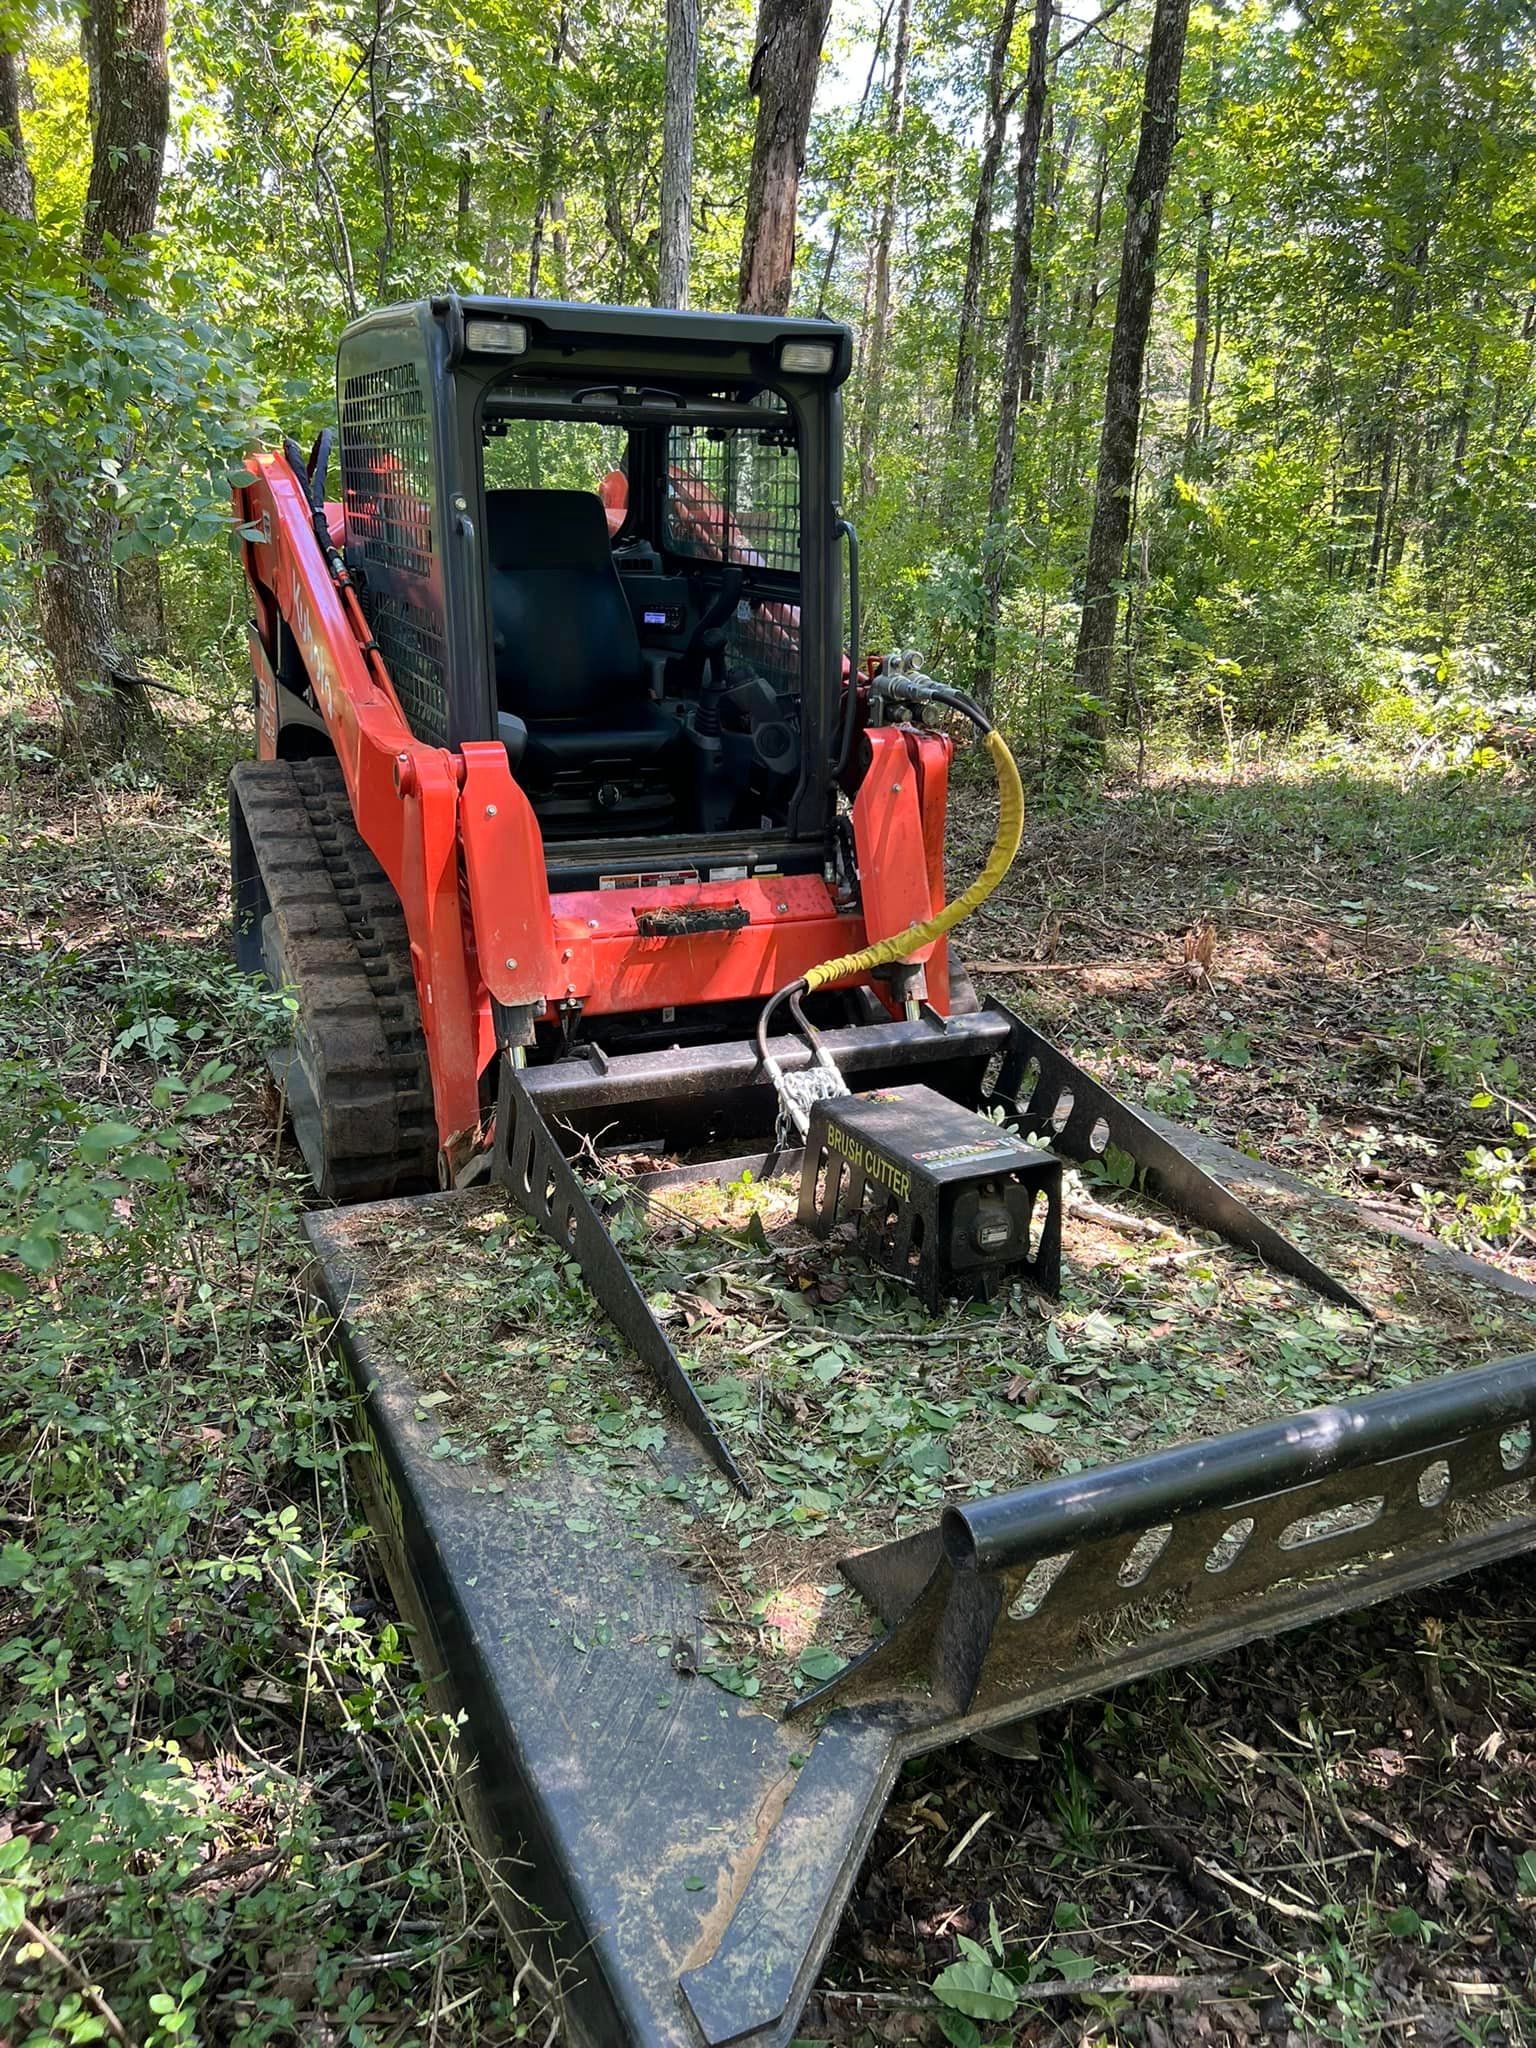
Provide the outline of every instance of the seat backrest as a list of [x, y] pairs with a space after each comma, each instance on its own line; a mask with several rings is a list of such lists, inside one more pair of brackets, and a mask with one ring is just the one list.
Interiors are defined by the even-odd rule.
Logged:
[[487, 548], [499, 707], [533, 724], [591, 719], [646, 697], [646, 683], [633, 616], [612, 556], [603, 502], [596, 494], [581, 491], [500, 489], [486, 492]]

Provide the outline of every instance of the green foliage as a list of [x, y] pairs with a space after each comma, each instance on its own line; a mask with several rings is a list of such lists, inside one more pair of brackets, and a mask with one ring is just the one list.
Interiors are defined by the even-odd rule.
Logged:
[[[46, 1788], [43, 1832], [0, 1848], [0, 1919], [57, 1925], [66, 1896], [91, 1900], [92, 1938], [132, 1960], [111, 1970], [112, 2000], [140, 2039], [171, 2042], [227, 2007], [208, 1982], [243, 1957], [238, 2039], [284, 2038], [293, 2012], [319, 1989], [371, 2039], [367, 2010], [381, 2000], [348, 1993], [349, 1956], [385, 1930], [390, 1889], [420, 1910], [452, 1910], [451, 1880], [415, 1848], [435, 1824], [436, 1786], [403, 1783], [370, 1820], [368, 1885], [330, 1847], [307, 1775], [262, 1736], [295, 1712], [315, 1717], [314, 1752], [346, 1770], [385, 1726], [411, 1727], [424, 1759], [441, 1752], [446, 1734], [424, 1704], [394, 1626], [364, 1624], [354, 1607], [359, 1532], [345, 1510], [340, 1476], [352, 1434], [345, 1403], [327, 1387], [287, 1287], [286, 1256], [269, 1278], [241, 1263], [292, 1228], [282, 1189], [241, 1180], [212, 1213], [189, 1197], [185, 1162], [169, 1167], [187, 1120], [227, 1116], [231, 1103], [205, 1086], [229, 1070], [223, 1063], [192, 1076], [175, 1119], [154, 1141], [74, 1100], [45, 1128], [39, 1160], [17, 1159], [6, 1183], [34, 1235], [3, 1239], [24, 1270], [0, 1316], [9, 1365], [0, 1417], [0, 1496], [27, 1509], [0, 1555], [0, 1582], [12, 1619], [0, 1656], [5, 1704], [0, 1733], [12, 1798], [27, 1768]], [[0, 1992], [0, 2026], [28, 2017], [60, 2040], [94, 2038], [69, 2001], [27, 2001]], [[233, 1851], [253, 1872], [242, 1884], [208, 1882], [204, 1874]], [[247, 1724], [246, 1748], [231, 1747], [230, 1702]]]
[[15, 617], [30, 568], [26, 556], [32, 507], [52, 507], [72, 540], [109, 525], [117, 562], [203, 545], [227, 529], [228, 470], [273, 423], [260, 411], [258, 382], [204, 308], [202, 287], [193, 275], [131, 252], [120, 254], [91, 280], [94, 296], [83, 293], [67, 249], [44, 233], [0, 215], [0, 265], [14, 285], [0, 300], [0, 606]]
[[[167, 1072], [155, 1086], [154, 1106], [172, 1120], [152, 1133], [113, 1118], [70, 1129], [81, 1113], [75, 1104], [53, 1098], [58, 1120], [35, 1155], [15, 1157], [4, 1176], [7, 1213], [0, 1212], [0, 1260], [13, 1260], [29, 1275], [50, 1273], [77, 1239], [83, 1252], [100, 1252], [113, 1240], [144, 1227], [145, 1191], [173, 1186], [188, 1123], [227, 1112], [233, 1102], [214, 1087], [235, 1071], [228, 1061], [209, 1061], [190, 1082]], [[0, 1071], [0, 1091], [39, 1095], [35, 1070], [19, 1063]], [[29, 1291], [24, 1276], [0, 1264], [0, 1291], [21, 1298]]]
[[1003, 1967], [1005, 1957], [996, 1911], [990, 1911], [988, 1940], [985, 1945], [965, 1935], [958, 1938], [961, 1958], [942, 1971], [933, 1983], [934, 1995], [945, 2010], [941, 2025], [952, 2048], [980, 2048], [981, 2036], [975, 2021], [1002, 2022], [1012, 2019], [1019, 2007], [1020, 1991], [1012, 1976]]
[[[1350, 10], [1194, 9], [1164, 250], [1132, 544], [1125, 575], [1125, 635], [1107, 720], [1137, 726], [1172, 720], [1229, 733], [1355, 721], [1398, 684], [1488, 699], [1530, 690], [1525, 652], [1536, 607], [1529, 482], [1536, 469], [1525, 249], [1532, 233], [1532, 40], [1512, 7], [1440, 0], [1410, 17], [1385, 4]], [[1077, 716], [1070, 685], [1078, 574], [1089, 516], [1120, 200], [1136, 114], [1136, 67], [1091, 37], [1052, 72], [1054, 121], [1035, 236], [1037, 358], [1022, 420], [999, 649], [999, 704], [1045, 774], [1059, 760]], [[979, 602], [981, 507], [991, 456], [986, 395], [995, 392], [1008, 269], [1004, 178], [988, 276], [982, 414], [975, 436], [943, 437], [963, 240], [928, 188], [910, 198], [914, 235], [878, 493], [866, 506], [872, 636], [917, 641], [953, 669], [967, 666]], [[873, 180], [829, 119], [825, 146], [835, 205], [867, 207]], [[979, 105], [984, 39], [973, 36], [962, 54], [927, 59], [961, 105]], [[1197, 266], [1207, 258], [1206, 392], [1191, 410], [1189, 388]], [[839, 310], [866, 317], [859, 253], [841, 264]], [[968, 197], [977, 117], [964, 140], [949, 139], [951, 178]], [[1143, 35], [1148, 9], [1121, 16], [1132, 45]]]
[[1252, 1063], [1252, 1048], [1247, 1033], [1231, 1028], [1205, 1037], [1202, 1045], [1209, 1056], [1225, 1066], [1238, 1069], [1248, 1068]]
[[[1071, 673], [1128, 167], [1151, 0], [1130, 0], [1111, 30], [1073, 37], [1054, 66], [1034, 236], [1028, 376], [1001, 567], [997, 703], [1041, 781], [1072, 767], [1085, 725], [1295, 731], [1311, 720], [1404, 733], [1427, 711], [1510, 702], [1527, 693], [1536, 598], [1528, 251], [1536, 237], [1531, 24], [1512, 0], [1426, 0], [1425, 7], [1194, 8], [1167, 218], [1114, 685], [1102, 707], [1078, 702]], [[436, 3], [374, 23], [328, 1], [310, 13], [216, 1], [172, 25], [173, 136], [156, 245], [113, 268], [102, 310], [74, 273], [85, 178], [86, 76], [74, 43], [50, 20], [24, 21], [39, 228], [0, 223], [0, 266], [23, 281], [0, 314], [0, 599], [19, 622], [37, 503], [55, 503], [74, 534], [109, 524], [117, 556], [156, 555], [176, 646], [239, 648], [237, 584], [223, 535], [223, 474], [231, 457], [280, 426], [304, 440], [333, 415], [333, 341], [345, 320], [376, 302], [448, 287], [642, 303], [655, 287], [663, 43], [654, 0], [576, 0], [557, 12], [499, 2], [472, 20]], [[793, 310], [847, 317], [868, 341], [874, 233], [893, 155], [899, 214], [873, 494], [854, 506], [864, 539], [865, 645], [919, 645], [936, 671], [965, 682], [975, 659], [1010, 269], [1013, 129], [1005, 140], [984, 247], [975, 421], [950, 420], [994, 10], [969, 0], [917, 0], [906, 121], [894, 144], [885, 130], [892, 36], [872, 6], [836, 18], [807, 157]], [[692, 303], [733, 306], [751, 139], [753, 7], [717, 0], [705, 10], [697, 109]], [[864, 412], [862, 347], [845, 404], [855, 434]], [[1027, 22], [1019, 18], [1003, 84], [1017, 93]], [[1208, 386], [1190, 398], [1198, 317]]]
[[[1451, 1215], [1438, 1219], [1448, 1235], [1476, 1245], [1512, 1246], [1536, 1237], [1536, 1148], [1530, 1123], [1518, 1116], [1511, 1119], [1510, 1130], [1516, 1144], [1476, 1145], [1464, 1154], [1458, 1191], [1454, 1196]], [[1473, 1108], [1490, 1106], [1492, 1098], [1485, 1094], [1472, 1098]]]
[[[486, 1929], [484, 1892], [450, 1802], [452, 1727], [425, 1697], [405, 1634], [381, 1605], [356, 1490], [354, 1411], [299, 1291], [298, 1182], [275, 1157], [264, 1113], [265, 1043], [285, 1021], [284, 1005], [235, 971], [175, 913], [213, 880], [180, 871], [182, 846], [206, 866], [220, 851], [220, 753], [204, 741], [199, 768], [211, 799], [150, 787], [140, 768], [88, 793], [89, 834], [50, 872], [61, 787], [45, 759], [5, 786], [8, 916], [39, 904], [34, 946], [10, 952], [0, 1082], [0, 1802], [16, 1830], [0, 1848], [0, 1937], [20, 1935], [0, 1992], [0, 2035], [33, 2045], [102, 2040], [106, 2023], [80, 1982], [99, 1985], [130, 2039], [151, 2048], [214, 2038], [253, 2048], [307, 2031], [317, 2010], [348, 2048], [427, 2038], [429, 2008], [455, 2007], [455, 2039], [516, 2040], [525, 2025]], [[112, 904], [126, 966], [58, 928], [83, 903], [92, 926]], [[126, 909], [142, 886], [160, 913], [133, 931]]]

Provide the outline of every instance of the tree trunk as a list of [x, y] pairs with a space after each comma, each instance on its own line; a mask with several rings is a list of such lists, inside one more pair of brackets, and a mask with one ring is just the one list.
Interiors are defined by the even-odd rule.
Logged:
[[0, 211], [29, 224], [34, 219], [34, 188], [25, 149], [21, 115], [22, 83], [25, 59], [21, 51], [0, 47]]
[[[887, 0], [881, 16], [859, 105], [855, 125], [862, 130], [876, 75], [881, 64], [893, 0]], [[846, 202], [846, 185], [836, 210], [837, 214], [822, 272], [815, 313], [817, 319], [825, 317], [827, 295], [840, 248], [843, 229], [843, 206]]]
[[[1034, 270], [1037, 280], [1030, 317], [1023, 402], [1040, 407], [1046, 403], [1051, 353], [1048, 343], [1052, 299], [1049, 260], [1055, 243], [1062, 198], [1074, 154], [1080, 119], [1074, 111], [1068, 118], [1060, 145], [1042, 159], [1052, 167], [1037, 209]], [[1048, 118], [1048, 134], [1054, 123]]]
[[788, 310], [794, 263], [798, 190], [831, 0], [760, 0], [756, 43], [748, 85], [758, 101], [739, 276], [739, 302], [741, 311], [781, 315]]
[[[169, 88], [166, 49], [166, 0], [90, 0], [87, 15], [98, 87], [97, 113], [81, 243], [82, 268], [95, 268], [111, 244], [122, 246], [152, 230], [155, 222], [169, 121]], [[103, 295], [91, 288], [99, 304]]]
[[169, 639], [159, 558], [154, 554], [138, 554], [121, 563], [116, 570], [114, 582], [115, 605], [123, 636], [131, 649], [140, 654], [163, 656], [168, 652]]
[[898, 0], [892, 73], [885, 128], [886, 154], [885, 180], [872, 259], [871, 314], [858, 457], [861, 496], [868, 500], [875, 488], [875, 450], [890, 326], [890, 259], [900, 187], [899, 156], [905, 117], [907, 74], [910, 51], [910, 0]]
[[[1045, 240], [1043, 216], [1053, 208], [1055, 188], [1049, 175], [1054, 129], [1054, 107], [1047, 103], [1039, 149], [1041, 171], [1037, 172], [1037, 188], [1031, 242], [1031, 271], [1021, 355], [1020, 405], [1028, 405], [1036, 401], [1039, 362], [1043, 358], [1048, 284], [1039, 259]], [[1054, 22], [1060, 28], [1059, 0]]]
[[[81, 236], [82, 289], [99, 309], [110, 309], [114, 296], [109, 276], [112, 256], [154, 227], [169, 120], [165, 0], [90, 0], [83, 23], [93, 111], [92, 156]], [[30, 479], [38, 508], [35, 543], [41, 567], [38, 616], [62, 698], [66, 736], [77, 744], [121, 752], [144, 701], [134, 694], [122, 654], [112, 550], [115, 522], [106, 512], [73, 513], [69, 486], [43, 472]]]
[[1372, 533], [1366, 578], [1367, 587], [1385, 580], [1387, 538], [1389, 531], [1389, 512], [1391, 485], [1397, 454], [1398, 443], [1395, 425], [1389, 423], [1382, 434], [1379, 462], [1377, 472]]
[[556, 167], [557, 149], [555, 85], [566, 53], [569, 22], [566, 0], [561, 0], [550, 58], [551, 86], [549, 95], [539, 113], [535, 208], [530, 239], [527, 295], [532, 298], [540, 296], [540, 278], [546, 224], [553, 216], [556, 197]]
[[60, 694], [66, 740], [94, 751], [121, 752], [131, 728], [130, 699], [118, 682], [121, 666], [111, 553], [111, 522], [99, 517], [69, 520], [47, 496], [48, 479], [37, 477], [33, 486], [43, 500], [34, 531], [34, 545], [42, 565], [38, 593], [39, 621]]
[[393, 156], [393, 136], [388, 94], [392, 68], [386, 35], [385, 0], [375, 0], [374, 31], [366, 47], [370, 131], [377, 175], [382, 230], [376, 260], [375, 301], [386, 302], [394, 258], [396, 226]]
[[1211, 310], [1210, 278], [1214, 215], [1214, 193], [1209, 187], [1202, 189], [1199, 198], [1200, 219], [1198, 228], [1194, 275], [1194, 325], [1187, 396], [1183, 465], [1187, 473], [1194, 455], [1204, 439]]
[[[1212, 291], [1212, 327], [1201, 419], [1201, 434], [1203, 439], [1209, 439], [1216, 384], [1224, 337], [1224, 306], [1221, 276], [1219, 272]], [[1231, 252], [1232, 237], [1229, 231], [1222, 260], [1224, 265]]]
[[468, 151], [459, 151], [455, 217], [455, 256], [461, 263], [468, 257], [472, 219], [472, 192], [471, 161]]
[[1018, 422], [1026, 356], [1038, 170], [1047, 99], [1047, 57], [1055, 0], [1036, 0], [1030, 31], [1016, 173], [1013, 247], [998, 426], [982, 552], [982, 614], [976, 637], [972, 689], [983, 708], [990, 708], [995, 684], [996, 642], [1007, 555], [1007, 533], [1015, 467]]
[[1095, 164], [1093, 195], [1090, 211], [1090, 237], [1085, 259], [1078, 263], [1066, 324], [1067, 345], [1066, 412], [1069, 428], [1068, 475], [1080, 478], [1084, 464], [1084, 402], [1088, 348], [1101, 295], [1100, 256], [1110, 155], [1107, 123], [1101, 129]]
[[[49, 476], [33, 473], [30, 482], [38, 507], [33, 543], [40, 564], [39, 617], [61, 695], [66, 728], [74, 735], [84, 725], [78, 714], [96, 711], [93, 688], [102, 678], [101, 650], [114, 648], [110, 561], [105, 549], [81, 545], [55, 499], [55, 487]], [[21, 126], [21, 76], [24, 60], [20, 51], [0, 50], [0, 209], [29, 225], [35, 218], [34, 189]]]
[[695, 109], [698, 60], [699, 0], [667, 0], [667, 21], [657, 300], [659, 306], [686, 308], [689, 302]]
[[563, 187], [557, 185], [550, 195], [548, 205], [548, 226], [553, 262], [556, 297], [563, 301], [569, 299], [568, 262], [569, 252], [566, 205]]
[[1004, 80], [1016, 13], [1016, 0], [1006, 0], [992, 43], [987, 76], [987, 112], [975, 205], [973, 209], [962, 298], [950, 422], [951, 436], [968, 435], [974, 424], [977, 366], [981, 321], [981, 294], [986, 273], [996, 178], [1006, 133], [1008, 112], [1004, 94]]
[[1107, 701], [1139, 435], [1141, 385], [1151, 322], [1163, 202], [1176, 140], [1180, 85], [1190, 0], [1157, 0], [1147, 55], [1140, 137], [1128, 189], [1117, 304], [1110, 351], [1093, 514], [1085, 566], [1074, 681], [1080, 695], [1101, 703]]

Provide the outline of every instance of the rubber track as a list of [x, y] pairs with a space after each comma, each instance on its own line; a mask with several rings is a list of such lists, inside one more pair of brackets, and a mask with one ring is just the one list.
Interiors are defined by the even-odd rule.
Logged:
[[289, 1077], [295, 1128], [320, 1191], [341, 1203], [437, 1187], [437, 1137], [430, 1079], [404, 916], [395, 892], [356, 830], [339, 766], [332, 760], [241, 763], [232, 780], [270, 909], [263, 933], [267, 956], [298, 1001], [294, 1047], [301, 1073]]

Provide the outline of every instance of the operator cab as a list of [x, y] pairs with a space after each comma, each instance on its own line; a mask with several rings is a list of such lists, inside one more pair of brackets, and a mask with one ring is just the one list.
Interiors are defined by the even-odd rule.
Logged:
[[446, 748], [499, 739], [547, 845], [551, 887], [587, 888], [624, 874], [822, 873], [833, 849], [846, 637], [840, 550], [841, 385], [852, 361], [850, 333], [838, 323], [448, 295], [366, 314], [342, 336], [337, 376], [347, 563], [405, 716], [417, 739]]
[[520, 375], [487, 391], [481, 413], [484, 549], [498, 733], [548, 840], [618, 834], [757, 832], [784, 828], [803, 760], [800, 459], [794, 416], [778, 393], [734, 384], [594, 385], [566, 374], [536, 383]]

